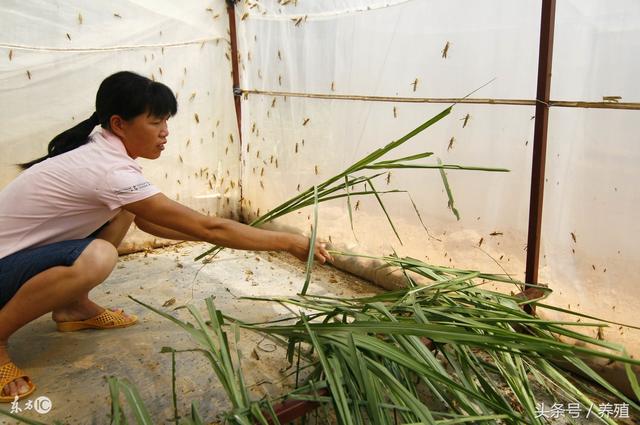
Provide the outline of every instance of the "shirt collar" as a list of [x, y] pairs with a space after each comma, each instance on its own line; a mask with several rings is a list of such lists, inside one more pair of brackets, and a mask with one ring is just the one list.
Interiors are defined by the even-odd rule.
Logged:
[[119, 137], [107, 129], [100, 127], [97, 133], [112, 146], [125, 155], [129, 156], [124, 145]]

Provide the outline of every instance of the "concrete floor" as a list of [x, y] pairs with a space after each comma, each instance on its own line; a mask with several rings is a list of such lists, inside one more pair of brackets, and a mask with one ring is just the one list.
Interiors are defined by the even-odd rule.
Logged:
[[[204, 299], [213, 295], [217, 309], [240, 320], [256, 322], [277, 318], [287, 314], [285, 309], [276, 305], [237, 299], [244, 296], [296, 295], [304, 283], [305, 264], [286, 254], [260, 253], [226, 250], [205, 266], [192, 259], [208, 248], [208, 244], [186, 243], [181, 245], [121, 257], [119, 264], [107, 281], [92, 292], [93, 300], [106, 307], [120, 307], [138, 316], [141, 322], [133, 327], [117, 330], [58, 333], [48, 314], [18, 331], [10, 341], [10, 354], [17, 365], [29, 373], [38, 388], [30, 399], [46, 396], [51, 400], [52, 410], [45, 414], [26, 409], [26, 400], [19, 401], [22, 415], [46, 423], [58, 420], [66, 424], [109, 424], [111, 403], [106, 376], [113, 376], [128, 379], [137, 386], [156, 424], [169, 423], [173, 418], [171, 383], [171, 355], [159, 353], [163, 346], [184, 349], [197, 347], [187, 333], [173, 323], [129, 299], [127, 294], [185, 320], [190, 317], [184, 309], [173, 311], [176, 306], [193, 303], [204, 312]], [[229, 408], [226, 396], [206, 359], [199, 353], [181, 353], [177, 361], [177, 390], [179, 415], [188, 414], [192, 400], [200, 401], [200, 414], [209, 422], [213, 422]], [[287, 367], [283, 349], [272, 351], [275, 346], [258, 335], [242, 331], [240, 347], [243, 353], [243, 368], [248, 384], [257, 384], [251, 389], [256, 398], [281, 394], [287, 383], [281, 370]], [[357, 296], [380, 291], [367, 283], [328, 266], [316, 266], [309, 293], [326, 295]], [[0, 424], [15, 424], [15, 420], [0, 415]], [[174, 298], [176, 303], [162, 308], [164, 303]], [[9, 411], [9, 404], [0, 407]]]

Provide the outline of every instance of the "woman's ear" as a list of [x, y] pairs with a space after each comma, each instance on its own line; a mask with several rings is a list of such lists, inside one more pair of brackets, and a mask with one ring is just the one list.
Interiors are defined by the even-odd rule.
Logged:
[[117, 115], [112, 115], [109, 120], [110, 128], [111, 132], [118, 136], [118, 137], [123, 138], [124, 136], [124, 127], [126, 123], [126, 122], [121, 116]]

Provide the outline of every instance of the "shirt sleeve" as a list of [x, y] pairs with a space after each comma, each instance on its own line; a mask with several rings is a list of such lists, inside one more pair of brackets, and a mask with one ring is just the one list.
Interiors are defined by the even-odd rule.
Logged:
[[106, 176], [105, 189], [100, 196], [101, 200], [112, 210], [114, 210], [130, 203], [145, 199], [160, 192], [158, 188], [148, 181], [139, 170], [131, 166], [122, 166], [124, 167], [115, 168], [109, 171]]

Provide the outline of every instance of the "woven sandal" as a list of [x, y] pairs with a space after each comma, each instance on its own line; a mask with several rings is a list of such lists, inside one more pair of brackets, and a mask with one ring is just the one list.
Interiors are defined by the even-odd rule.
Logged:
[[[26, 393], [18, 395], [18, 400], [29, 396], [35, 391], [36, 387], [28, 376], [12, 362], [8, 362], [1, 366], [0, 367], [0, 394], [2, 393], [4, 386], [19, 378], [23, 378], [30, 388]], [[0, 395], [0, 399], [0, 403], [9, 403], [16, 400], [15, 396], [10, 396]]]
[[96, 316], [82, 321], [73, 321], [57, 322], [57, 330], [61, 332], [69, 332], [87, 329], [111, 329], [128, 327], [137, 323], [137, 317], [134, 315], [124, 316], [123, 310], [112, 311], [106, 308], [103, 312]]

